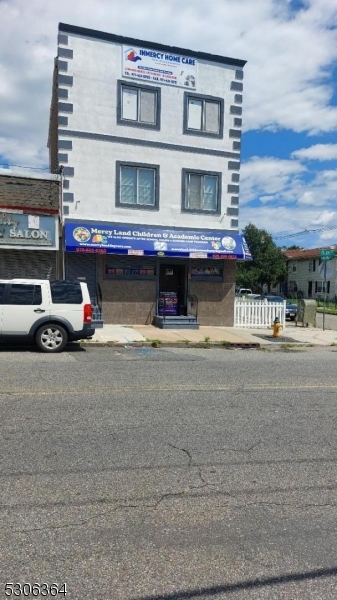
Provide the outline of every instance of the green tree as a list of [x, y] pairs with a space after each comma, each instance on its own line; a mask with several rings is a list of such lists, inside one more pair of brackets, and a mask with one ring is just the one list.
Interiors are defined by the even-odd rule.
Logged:
[[261, 292], [264, 284], [268, 285], [268, 292], [270, 292], [271, 287], [286, 280], [287, 273], [286, 260], [281, 248], [277, 247], [269, 233], [263, 229], [259, 229], [254, 225], [250, 223], [243, 231], [244, 236], [252, 254], [253, 260], [248, 262], [238, 263], [236, 283], [237, 287], [248, 287], [253, 290]]

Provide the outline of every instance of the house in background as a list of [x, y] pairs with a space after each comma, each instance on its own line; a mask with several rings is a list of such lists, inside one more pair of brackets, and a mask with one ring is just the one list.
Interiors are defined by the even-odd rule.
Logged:
[[[297, 297], [300, 293], [305, 298], [311, 298], [316, 299], [322, 297], [325, 292], [324, 276], [322, 262], [320, 259], [320, 250], [324, 248], [316, 248], [312, 249], [297, 249], [285, 250], [284, 254], [287, 260], [288, 273], [287, 278], [287, 283], [285, 292], [288, 297]], [[337, 294], [337, 267], [336, 269], [337, 257], [327, 262], [327, 273], [326, 292], [329, 299], [333, 299]], [[337, 256], [337, 246], [329, 246], [328, 249], [336, 249]]]
[[53, 172], [63, 171], [63, 203], [66, 277], [85, 277], [94, 303], [97, 288], [101, 290], [103, 301], [103, 316], [106, 323], [149, 323], [162, 313], [187, 319], [191, 303], [198, 304], [198, 321], [203, 325], [233, 325], [236, 260], [251, 260], [249, 250], [238, 231], [243, 75], [244, 60], [158, 44], [60, 23], [58, 39], [58, 54], [55, 60], [49, 136], [50, 165]]

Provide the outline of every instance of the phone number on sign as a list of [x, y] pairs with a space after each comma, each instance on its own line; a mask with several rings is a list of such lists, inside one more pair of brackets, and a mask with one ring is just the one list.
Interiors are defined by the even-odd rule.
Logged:
[[65, 583], [60, 585], [53, 583], [52, 584], [42, 583], [43, 584], [35, 583], [32, 584], [28, 583], [20, 584], [22, 583], [5, 583], [5, 596], [18, 596], [16, 597], [22, 596], [27, 597], [31, 596], [35, 597], [42, 596], [50, 596], [55, 597], [60, 594], [66, 596], [67, 591]]

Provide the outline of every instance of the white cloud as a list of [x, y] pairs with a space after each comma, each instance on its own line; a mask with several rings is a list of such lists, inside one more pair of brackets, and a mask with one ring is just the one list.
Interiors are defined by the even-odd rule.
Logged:
[[[337, 107], [328, 105], [333, 91], [329, 77], [334, 61], [337, 57], [337, 4], [335, 0], [309, 0], [302, 11], [294, 12], [289, 0], [213, 0], [207, 3], [203, 0], [168, 1], [158, 0], [153, 10], [153, 0], [114, 2], [107, 0], [79, 0], [75, 3], [65, 0], [1, 0], [0, 5], [1, 36], [0, 41], [0, 99], [1, 103], [0, 134], [9, 141], [7, 159], [26, 160], [27, 147], [34, 147], [30, 163], [36, 154], [43, 155], [47, 163], [46, 147], [53, 63], [55, 53], [58, 21], [179, 46], [247, 59], [244, 99], [244, 122], [246, 129], [287, 128], [297, 131], [331, 131], [337, 128]], [[10, 150], [18, 143], [23, 147], [22, 158]]]
[[332, 221], [334, 216], [335, 216], [336, 212], [334, 211], [323, 210], [317, 218], [312, 221], [312, 224], [323, 225], [325, 225]]
[[271, 157], [266, 157], [260, 158], [255, 156], [242, 165], [242, 170], [240, 191], [241, 195], [241, 203], [245, 204], [254, 199], [259, 198], [265, 203], [272, 201], [282, 193], [285, 200], [289, 195], [290, 186], [295, 184], [299, 175], [306, 172], [306, 167], [298, 161], [292, 160], [284, 160]]
[[303, 159], [323, 161], [333, 160], [337, 160], [337, 144], [317, 144], [307, 148], [303, 148], [296, 151], [292, 152], [291, 156], [298, 159]]

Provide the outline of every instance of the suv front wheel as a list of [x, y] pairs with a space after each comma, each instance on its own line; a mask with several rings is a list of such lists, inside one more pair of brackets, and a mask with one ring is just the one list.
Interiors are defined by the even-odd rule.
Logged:
[[48, 323], [38, 328], [35, 339], [37, 347], [44, 352], [52, 353], [61, 352], [64, 348], [68, 340], [68, 336], [67, 333], [63, 327], [57, 324]]

